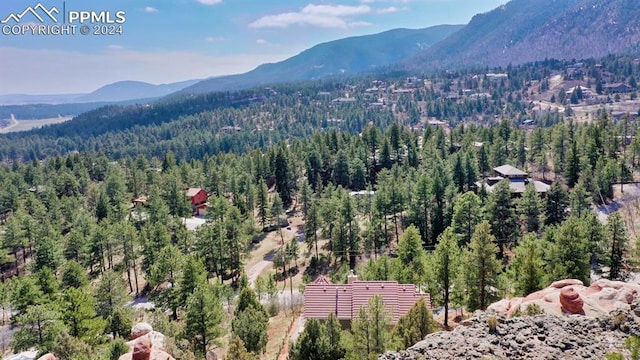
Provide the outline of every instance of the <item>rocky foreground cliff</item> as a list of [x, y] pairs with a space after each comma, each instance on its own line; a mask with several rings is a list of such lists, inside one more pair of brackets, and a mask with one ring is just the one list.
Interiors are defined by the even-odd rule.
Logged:
[[[507, 302], [498, 303], [486, 312], [476, 312], [473, 317], [463, 322], [453, 331], [430, 334], [422, 341], [402, 352], [382, 354], [378, 360], [476, 359], [605, 359], [607, 354], [614, 352], [625, 353], [624, 342], [629, 335], [640, 336], [640, 293], [637, 286], [619, 282], [597, 281], [588, 288], [575, 280], [553, 283], [549, 288], [523, 298], [513, 299]], [[535, 303], [547, 313], [531, 316], [516, 316], [512, 304], [525, 305]], [[575, 305], [586, 304], [587, 312]], [[569, 295], [572, 301], [568, 303], [562, 297]], [[489, 325], [496, 319], [495, 327]]]

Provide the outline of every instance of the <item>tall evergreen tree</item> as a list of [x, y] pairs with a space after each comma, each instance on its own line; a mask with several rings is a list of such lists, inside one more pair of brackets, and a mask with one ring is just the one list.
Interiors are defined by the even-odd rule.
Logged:
[[491, 232], [494, 234], [500, 249], [500, 255], [504, 257], [504, 247], [515, 244], [520, 234], [519, 222], [511, 196], [511, 191], [508, 180], [502, 180], [494, 187], [489, 197], [487, 205], [487, 216], [491, 225]]
[[536, 232], [540, 230], [544, 221], [544, 205], [540, 197], [537, 192], [533, 183], [529, 183], [525, 188], [526, 189], [517, 203], [517, 210], [524, 225], [526, 232]]
[[567, 216], [567, 209], [569, 202], [569, 198], [567, 193], [559, 182], [554, 182], [547, 194], [546, 203], [546, 213], [545, 224], [548, 225], [558, 224], [564, 221]]
[[113, 335], [128, 336], [128, 333], [123, 333], [119, 332], [120, 315], [119, 311], [123, 310], [124, 306], [129, 299], [126, 288], [126, 285], [121, 275], [113, 271], [108, 271], [102, 274], [102, 278], [96, 289], [95, 297], [97, 301], [97, 313], [107, 321], [107, 328]]
[[389, 344], [390, 337], [387, 330], [390, 320], [388, 313], [384, 306], [384, 303], [380, 295], [376, 295], [369, 299], [368, 308], [362, 307], [359, 309], [357, 317], [352, 320], [352, 328], [353, 340], [351, 346], [347, 351], [347, 356], [351, 358], [366, 358], [383, 353]]
[[204, 357], [211, 345], [218, 345], [218, 340], [224, 333], [221, 324], [224, 320], [225, 314], [221, 301], [216, 295], [214, 290], [209, 284], [200, 284], [188, 298], [185, 311], [185, 334], [192, 344], [195, 354]]
[[438, 297], [441, 298], [445, 311], [444, 320], [444, 326], [446, 330], [449, 325], [448, 320], [450, 299], [450, 295], [459, 272], [461, 264], [461, 252], [458, 244], [460, 236], [455, 233], [452, 227], [448, 227], [440, 236], [433, 255], [433, 269], [435, 280], [435, 285], [438, 291]]
[[426, 252], [423, 247], [421, 239], [418, 230], [413, 226], [409, 226], [402, 235], [398, 243], [397, 258], [395, 261], [395, 266], [397, 273], [396, 279], [401, 283], [418, 284], [422, 283], [426, 272]]
[[526, 235], [524, 241], [514, 249], [515, 256], [509, 270], [513, 277], [515, 282], [515, 294], [518, 296], [525, 296], [541, 289], [543, 285], [544, 271], [543, 251], [539, 240], [533, 235]]
[[460, 244], [465, 245], [469, 243], [476, 226], [483, 218], [481, 198], [473, 192], [466, 192], [460, 196], [454, 205], [452, 223], [453, 228], [456, 234], [460, 235]]
[[590, 254], [587, 243], [587, 231], [586, 226], [579, 218], [572, 216], [555, 229], [549, 229], [545, 234], [545, 239], [550, 244], [545, 247], [545, 255], [547, 282], [551, 282], [561, 279], [576, 279], [580, 280], [587, 285], [590, 283]]
[[607, 256], [608, 264], [610, 268], [609, 275], [609, 279], [614, 280], [624, 280], [626, 276], [628, 259], [628, 237], [623, 219], [618, 212], [615, 212], [607, 218], [607, 243], [608, 247]]
[[491, 233], [491, 226], [486, 220], [478, 225], [466, 250], [464, 256], [464, 261], [466, 268], [464, 274], [467, 296], [466, 301], [468, 310], [475, 310], [479, 309], [484, 310], [496, 295], [493, 290], [497, 285], [498, 274], [501, 272], [501, 266], [500, 261], [496, 257], [499, 251], [498, 247], [494, 244], [495, 238]]

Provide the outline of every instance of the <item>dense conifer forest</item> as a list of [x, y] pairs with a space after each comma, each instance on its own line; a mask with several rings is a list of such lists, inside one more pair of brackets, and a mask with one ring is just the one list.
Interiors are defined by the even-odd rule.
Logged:
[[[594, 109], [591, 121], [578, 120], [571, 109], [587, 101], [578, 92], [550, 91], [554, 75], [593, 88], [603, 105], [634, 100], [640, 65], [631, 58], [613, 56], [598, 60], [584, 60], [578, 68], [573, 62], [547, 61], [502, 69], [480, 69], [424, 75], [399, 73], [371, 75], [342, 82], [330, 80], [280, 85], [238, 92], [169, 98], [149, 104], [104, 107], [78, 116], [70, 122], [29, 132], [0, 136], [0, 206], [1, 271], [0, 300], [4, 323], [18, 325], [10, 343], [14, 351], [36, 347], [40, 353], [53, 352], [61, 359], [115, 359], [127, 349], [124, 343], [138, 314], [127, 302], [143, 296], [154, 302], [153, 325], [167, 335], [166, 347], [176, 359], [199, 359], [218, 347], [226, 350], [230, 359], [252, 359], [265, 352], [270, 317], [278, 313], [276, 287], [284, 285], [304, 251], [313, 259], [304, 267], [306, 282], [325, 274], [335, 282], [344, 282], [351, 268], [363, 279], [419, 284], [430, 292], [434, 305], [474, 311], [504, 297], [529, 294], [558, 279], [575, 278], [589, 284], [592, 267], [606, 266], [605, 277], [623, 280], [635, 267], [638, 257], [636, 245], [621, 215], [613, 212], [605, 226], [598, 220], [591, 206], [609, 203], [614, 196], [614, 184], [634, 181], [640, 162], [638, 111], [621, 115]], [[378, 297], [355, 319], [350, 332], [343, 332], [334, 318], [324, 322], [309, 321], [289, 354], [292, 359], [309, 359], [308, 353], [324, 354], [323, 359], [363, 359], [390, 349], [405, 348], [449, 321], [436, 325], [424, 303], [419, 303], [391, 331]], [[252, 284], [246, 277], [244, 265], [265, 230], [281, 231], [281, 219], [298, 214], [304, 221], [304, 244], [284, 237], [271, 274]], [[201, 186], [209, 195], [205, 225], [189, 231], [182, 220], [193, 215], [185, 190]], [[488, 188], [481, 185], [495, 176], [494, 167], [509, 165], [528, 172], [527, 186], [515, 197], [506, 178]], [[633, 90], [622, 95], [608, 91], [606, 85], [625, 81]], [[535, 111], [535, 100], [557, 105], [563, 110]], [[542, 193], [536, 188], [533, 179], [550, 187]]]

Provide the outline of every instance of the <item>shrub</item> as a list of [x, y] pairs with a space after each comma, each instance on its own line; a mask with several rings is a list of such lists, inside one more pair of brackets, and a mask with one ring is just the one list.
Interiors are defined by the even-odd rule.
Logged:
[[498, 324], [498, 320], [495, 315], [494, 317], [492, 314], [487, 320], [487, 324], [489, 327], [490, 334], [491, 333], [495, 333], [497, 329]]
[[523, 316], [523, 313], [520, 306], [518, 306], [511, 314], [511, 316], [512, 318], [519, 317]]
[[273, 317], [278, 315], [279, 311], [279, 302], [277, 298], [270, 300], [267, 307], [267, 311], [270, 317]]
[[537, 304], [533, 303], [526, 307], [524, 314], [527, 316], [533, 316], [543, 314], [545, 313], [543, 309]]

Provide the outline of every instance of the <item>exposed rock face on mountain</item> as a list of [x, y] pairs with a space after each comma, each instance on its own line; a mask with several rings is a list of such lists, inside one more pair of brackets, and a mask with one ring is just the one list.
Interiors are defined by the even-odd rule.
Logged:
[[580, 280], [569, 279], [555, 282], [548, 287], [525, 297], [521, 297], [503, 300], [489, 306], [487, 310], [495, 312], [506, 316], [510, 316], [519, 309], [523, 312], [530, 304], [536, 304], [547, 313], [556, 315], [569, 314], [583, 314], [593, 317], [608, 315], [615, 311], [626, 310], [632, 302], [640, 297], [640, 286], [617, 281], [611, 281], [603, 279], [596, 281], [587, 288]]
[[[552, 284], [547, 288], [523, 298], [517, 298], [492, 304], [487, 312], [476, 312], [473, 317], [463, 322], [453, 331], [430, 334], [422, 341], [405, 351], [397, 353], [386, 353], [378, 358], [381, 360], [474, 359], [603, 359], [611, 352], [624, 352], [624, 340], [631, 335], [640, 336], [640, 286], [605, 280], [600, 280], [587, 287], [577, 280], [563, 280]], [[522, 311], [532, 304], [538, 304], [545, 314], [529, 317], [506, 317], [514, 314], [519, 307]], [[494, 331], [488, 326], [489, 317], [497, 317], [498, 324]]]
[[637, 54], [640, 37], [640, 19], [637, 15], [640, 10], [640, 2], [633, 0], [514, 0], [487, 13], [476, 15], [466, 27], [421, 53], [406, 61], [410, 68], [443, 68], [477, 66], [503, 66], [553, 58], [566, 60], [604, 57], [609, 54]]

